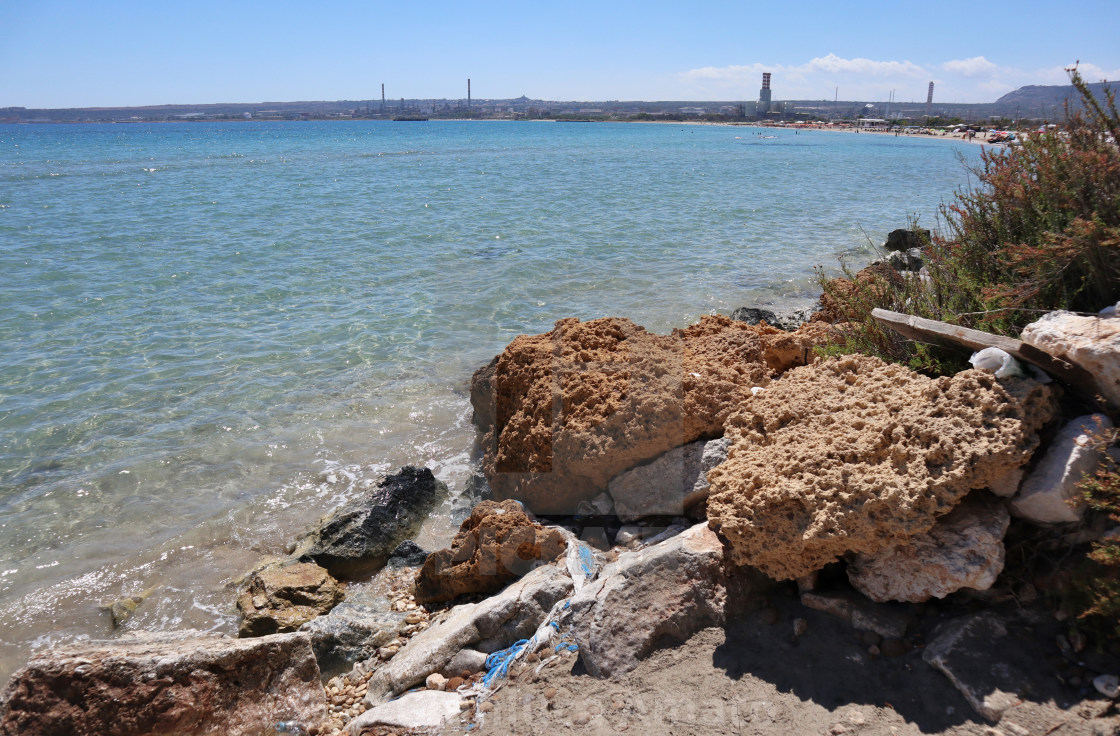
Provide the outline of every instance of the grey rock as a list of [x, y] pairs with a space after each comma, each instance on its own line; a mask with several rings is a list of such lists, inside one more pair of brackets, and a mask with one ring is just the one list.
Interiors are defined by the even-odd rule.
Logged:
[[1019, 691], [1031, 678], [1016, 662], [992, 655], [993, 650], [1011, 656], [1017, 649], [1008, 638], [1008, 631], [1004, 623], [993, 612], [983, 612], [951, 620], [938, 628], [922, 654], [923, 660], [946, 675], [954, 686], [980, 715], [993, 722], [998, 722], [1006, 710], [1020, 702]]
[[1077, 486], [1086, 472], [1095, 469], [1103, 455], [1091, 445], [1089, 433], [1099, 427], [1103, 429], [1111, 428], [1112, 424], [1104, 414], [1096, 414], [1078, 417], [1070, 422], [1055, 436], [1045, 454], [1034, 469], [1022, 483], [1018, 495], [1011, 501], [1011, 511], [1016, 516], [1037, 523], [1062, 523], [1080, 521], [1085, 507], [1070, 504], [1080, 497]]
[[439, 621], [411, 639], [391, 660], [375, 672], [369, 681], [366, 702], [372, 706], [422, 682], [431, 673], [440, 671], [464, 648], [474, 648], [486, 652], [497, 651], [533, 634], [556, 603], [569, 595], [573, 589], [573, 582], [566, 572], [555, 564], [535, 569], [497, 594], [479, 603], [455, 606], [447, 618]]
[[597, 579], [586, 585], [571, 598], [572, 633], [587, 671], [595, 677], [619, 676], [631, 670], [664, 639], [683, 641], [704, 627], [723, 624], [728, 616], [743, 607], [747, 598], [762, 582], [762, 576], [744, 570], [732, 580], [725, 571], [722, 541], [703, 522], [657, 545], [622, 553], [616, 561], [605, 566]]
[[735, 320], [745, 322], [752, 325], [756, 325], [765, 320], [768, 325], [789, 332], [796, 331], [801, 325], [810, 321], [814, 313], [820, 311], [822, 305], [818, 302], [810, 306], [779, 309], [774, 310], [750, 307], [742, 307], [733, 311], [729, 318]]
[[406, 694], [396, 700], [382, 704], [372, 708], [349, 722], [346, 729], [351, 733], [358, 733], [363, 729], [379, 725], [413, 729], [438, 729], [447, 722], [459, 717], [462, 697], [455, 692], [446, 692], [428, 689]]
[[1083, 316], [1064, 311], [1057, 311], [1045, 315], [1039, 320], [1025, 327], [1021, 335], [1023, 342], [1084, 369], [1095, 385], [1095, 390], [1089, 391], [1092, 395], [1101, 394], [1114, 411], [1120, 409], [1120, 319], [1095, 316]]
[[184, 631], [165, 633], [140, 633], [113, 640], [61, 646], [32, 656], [26, 667], [15, 674], [7, 686], [0, 721], [0, 733], [27, 736], [53, 735], [88, 736], [111, 734], [118, 736], [260, 736], [271, 723], [293, 722], [304, 728], [319, 724], [326, 715], [326, 700], [308, 635], [301, 633], [279, 634], [247, 639], [233, 639], [217, 634]]
[[698, 504], [707, 498], [709, 488], [707, 473], [726, 459], [729, 443], [729, 439], [721, 438], [716, 440], [696, 442], [671, 450], [649, 463], [621, 473], [609, 482], [608, 489], [614, 501], [616, 513], [624, 523], [646, 516], [661, 515], [680, 515], [691, 509], [697, 520], [704, 516], [694, 512]]
[[1093, 685], [1096, 690], [1103, 695], [1109, 698], [1114, 699], [1120, 698], [1120, 677], [1113, 674], [1102, 674], [1093, 679]]
[[483, 652], [473, 649], [463, 649], [454, 655], [441, 671], [444, 676], [449, 678], [459, 676], [464, 672], [475, 673], [485, 671], [485, 661], [488, 655]]
[[374, 572], [382, 567], [399, 544], [414, 535], [432, 508], [447, 492], [446, 485], [436, 480], [429, 469], [406, 466], [397, 473], [386, 478], [369, 496], [347, 505], [322, 521], [317, 528], [297, 541], [294, 556], [303, 561], [313, 561], [324, 567], [335, 577], [352, 578]]
[[310, 636], [317, 661], [324, 677], [328, 678], [350, 670], [355, 664], [374, 658], [378, 649], [396, 638], [406, 627], [405, 612], [391, 611], [389, 600], [370, 595], [361, 589], [356, 595], [348, 595], [347, 599], [333, 608], [329, 613], [304, 624], [300, 629]]
[[960, 589], [988, 590], [1004, 568], [1005, 554], [1003, 539], [1010, 523], [1009, 514], [1001, 503], [970, 497], [939, 519], [930, 530], [910, 537], [905, 543], [892, 544], [874, 553], [853, 555], [848, 566], [848, 578], [854, 587], [873, 601], [924, 602], [932, 597], [941, 598]]

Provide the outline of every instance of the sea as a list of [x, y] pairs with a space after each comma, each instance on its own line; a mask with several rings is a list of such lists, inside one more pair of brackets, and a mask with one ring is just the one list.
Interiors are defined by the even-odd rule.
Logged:
[[[888, 231], [913, 222], [937, 228], [940, 207], [969, 185], [980, 147], [926, 138], [711, 125], [479, 121], [235, 122], [0, 126], [0, 684], [35, 651], [73, 640], [109, 638], [131, 630], [237, 631], [236, 593], [243, 576], [263, 559], [282, 555], [299, 533], [403, 464], [426, 465], [458, 495], [471, 474], [476, 442], [468, 396], [469, 377], [517, 335], [546, 332], [559, 318], [624, 316], [658, 333], [743, 306], [805, 306], [819, 295], [814, 270], [867, 263]], [[450, 501], [435, 512], [419, 541], [444, 545], [454, 528]], [[128, 595], [143, 598], [134, 615], [116, 630], [105, 606]]]

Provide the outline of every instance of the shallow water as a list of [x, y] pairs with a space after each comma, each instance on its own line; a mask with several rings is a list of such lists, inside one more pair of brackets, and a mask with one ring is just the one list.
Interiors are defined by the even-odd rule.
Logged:
[[[403, 463], [426, 464], [457, 493], [468, 475], [473, 438], [466, 387], [471, 373], [518, 334], [544, 332], [558, 318], [622, 315], [659, 332], [747, 304], [799, 304], [814, 299], [812, 266], [871, 257], [867, 247], [914, 214], [929, 226], [940, 203], [967, 181], [960, 155], [974, 161], [979, 149], [945, 141], [822, 132], [776, 132], [764, 140], [747, 127], [475, 122], [385, 123], [241, 123], [0, 127], [0, 622], [0, 679], [35, 649], [65, 638], [110, 635], [109, 616], [98, 607], [124, 595], [151, 593], [125, 628], [235, 629], [235, 580], [263, 555], [279, 554], [300, 529]], [[436, 544], [451, 528], [446, 506], [424, 533]]]

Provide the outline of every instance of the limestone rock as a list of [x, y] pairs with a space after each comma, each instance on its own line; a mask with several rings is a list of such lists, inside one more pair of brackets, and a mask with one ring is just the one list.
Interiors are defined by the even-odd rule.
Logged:
[[448, 663], [441, 669], [441, 674], [448, 678], [461, 677], [465, 671], [471, 674], [484, 671], [487, 654], [473, 649], [463, 649], [454, 655]]
[[445, 692], [434, 689], [428, 689], [405, 694], [398, 699], [372, 708], [351, 721], [347, 726], [348, 732], [356, 734], [362, 730], [376, 726], [386, 726], [410, 729], [439, 729], [444, 723], [458, 718], [460, 711], [461, 696], [454, 692]]
[[597, 579], [582, 588], [571, 600], [573, 638], [579, 647], [581, 658], [589, 673], [596, 677], [619, 676], [631, 670], [665, 639], [682, 642], [702, 628], [722, 624], [743, 605], [751, 587], [763, 581], [744, 570], [732, 580], [725, 571], [723, 544], [705, 524], [699, 524], [657, 545], [622, 553], [616, 561], [605, 566]]
[[972, 370], [934, 380], [869, 356], [845, 356], [790, 371], [728, 419], [728, 435], [732, 442], [728, 459], [709, 473], [708, 521], [730, 544], [732, 562], [753, 565], [776, 579], [797, 579], [850, 552], [871, 553], [927, 530], [971, 490], [986, 487], [1013, 468], [1024, 465], [1038, 445], [1037, 430], [1054, 415], [1054, 402], [1048, 387], [1026, 379], [997, 380], [990, 374]]
[[1092, 375], [1100, 392], [1113, 409], [1120, 408], [1120, 319], [1095, 316], [1082, 316], [1063, 311], [1050, 313], [1023, 329], [1020, 340], [1049, 354], [1079, 366]]
[[529, 519], [518, 502], [508, 500], [503, 502], [485, 501], [478, 504], [451, 543], [451, 548], [433, 552], [426, 559], [418, 575], [415, 592], [417, 603], [446, 602], [464, 594], [495, 592], [541, 563], [552, 561], [566, 549], [567, 541], [558, 529], [543, 527]]
[[725, 419], [750, 393], [750, 387], [766, 385], [773, 365], [805, 358], [808, 345], [828, 332], [822, 325], [796, 333], [747, 325], [721, 316], [708, 316], [692, 327], [657, 336], [625, 319], [560, 320], [549, 334], [517, 337], [494, 362], [475, 373], [471, 391], [476, 421], [485, 433], [483, 468], [496, 499], [521, 499], [536, 513], [575, 514], [581, 501], [589, 501], [607, 489], [608, 482], [624, 470], [646, 463], [680, 445], [721, 436]]
[[252, 572], [246, 588], [238, 598], [237, 606], [242, 617], [238, 636], [247, 637], [294, 631], [317, 616], [326, 613], [343, 600], [345, 594], [341, 586], [324, 568], [312, 563], [298, 563], [290, 565], [270, 567]]
[[351, 578], [374, 572], [382, 567], [400, 543], [413, 536], [436, 502], [447, 493], [446, 485], [436, 480], [429, 469], [406, 466], [397, 473], [388, 477], [368, 496], [345, 506], [320, 522], [317, 528], [297, 541], [294, 556], [302, 561], [314, 561], [338, 577]]
[[1111, 428], [1112, 424], [1103, 413], [1078, 417], [1066, 424], [1054, 439], [1036, 467], [1023, 482], [1017, 496], [1011, 501], [1011, 510], [1017, 516], [1038, 523], [1078, 522], [1084, 510], [1083, 505], [1074, 506], [1070, 503], [1079, 497], [1078, 484], [1086, 473], [1095, 470], [1103, 455], [1091, 443], [1087, 433]]
[[1010, 516], [1002, 504], [970, 497], [937, 521], [931, 530], [911, 536], [905, 543], [893, 544], [873, 553], [855, 555], [848, 565], [848, 578], [855, 588], [874, 601], [924, 602], [932, 597], [941, 598], [963, 588], [987, 591], [1004, 568], [1005, 554], [1003, 539], [1010, 522]]
[[[1020, 702], [1019, 691], [1033, 680], [1027, 672], [1037, 668], [1037, 662], [1017, 661], [1015, 655], [1020, 651], [1009, 638], [1007, 626], [993, 613], [985, 612], [952, 620], [939, 627], [922, 655], [923, 660], [947, 676], [954, 686], [980, 715], [993, 722], [998, 722], [1006, 710]], [[991, 651], [1002, 651], [1007, 659], [992, 658]]]
[[847, 621], [856, 631], [873, 632], [885, 639], [902, 639], [905, 635], [909, 621], [906, 613], [886, 605], [869, 601], [864, 597], [849, 591], [827, 592], [806, 591], [800, 594], [801, 603], [807, 607], [827, 613]]
[[490, 653], [509, 646], [517, 640], [531, 636], [542, 623], [554, 604], [569, 595], [574, 587], [571, 578], [559, 566], [549, 565], [533, 570], [498, 594], [477, 604], [466, 604], [454, 607], [448, 617], [434, 624], [411, 639], [390, 661], [374, 672], [369, 682], [366, 702], [373, 705], [422, 682], [433, 672], [442, 671], [457, 653], [468, 647]]
[[764, 320], [769, 325], [788, 332], [796, 331], [802, 325], [809, 322], [820, 307], [819, 303], [806, 307], [771, 310], [762, 308], [742, 307], [735, 310], [730, 314], [731, 319], [753, 325], [757, 325]]
[[0, 716], [0, 733], [24, 736], [67, 734], [71, 736], [265, 736], [278, 721], [293, 721], [305, 728], [319, 725], [326, 713], [326, 699], [308, 637], [303, 633], [281, 634], [248, 639], [231, 639], [222, 635], [185, 632], [136, 634], [111, 641], [97, 641], [58, 647], [32, 656], [27, 666], [12, 677], [4, 695], [6, 703]]
[[624, 472], [610, 481], [608, 489], [614, 501], [616, 514], [625, 522], [656, 515], [678, 516], [707, 498], [709, 486], [707, 472], [726, 459], [729, 440], [721, 439], [695, 442], [672, 450], [650, 463]]

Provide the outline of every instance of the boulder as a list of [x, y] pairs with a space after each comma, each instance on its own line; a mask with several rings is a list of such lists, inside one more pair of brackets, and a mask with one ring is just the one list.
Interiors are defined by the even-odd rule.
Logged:
[[418, 575], [415, 590], [416, 601], [422, 604], [447, 602], [463, 594], [495, 592], [535, 567], [553, 560], [566, 550], [567, 540], [559, 530], [542, 526], [531, 520], [517, 501], [508, 500], [503, 502], [485, 501], [478, 504], [452, 541], [450, 549], [439, 550], [428, 555]]
[[1084, 369], [1094, 380], [1099, 394], [1103, 395], [1111, 410], [1120, 410], [1120, 319], [1097, 316], [1083, 316], [1063, 311], [1057, 311], [1048, 314], [1024, 328], [1020, 338], [1023, 342]]
[[252, 572], [247, 587], [237, 599], [237, 606], [242, 618], [238, 636], [248, 637], [293, 631], [314, 618], [329, 611], [344, 598], [343, 588], [325, 569], [313, 563], [296, 563], [291, 565], [270, 567]]
[[485, 671], [485, 661], [488, 654], [472, 649], [463, 649], [454, 655], [448, 663], [440, 670], [441, 674], [448, 678], [461, 677], [466, 673], [473, 674]]
[[1027, 462], [1038, 445], [1037, 430], [1055, 414], [1051, 389], [1028, 379], [996, 379], [990, 374], [972, 370], [934, 380], [873, 357], [853, 355], [794, 369], [746, 403], [728, 420], [729, 458], [709, 473], [708, 523], [729, 543], [732, 562], [754, 566], [776, 579], [795, 579], [809, 574], [847, 553], [872, 553], [927, 530], [971, 490], [982, 488]]
[[447, 492], [446, 484], [436, 480], [429, 469], [406, 466], [397, 473], [386, 478], [366, 497], [354, 501], [321, 521], [317, 527], [297, 541], [293, 556], [302, 561], [312, 561], [324, 567], [335, 577], [353, 578], [372, 573], [381, 568], [401, 542], [415, 535], [421, 523], [435, 505]]
[[1036, 523], [1058, 523], [1079, 521], [1084, 511], [1077, 486], [1086, 473], [1095, 470], [1104, 455], [1091, 443], [1090, 433], [1111, 428], [1112, 424], [1105, 415], [1097, 414], [1078, 417], [1066, 424], [1055, 437], [1037, 465], [1022, 483], [1018, 495], [1011, 501], [1011, 511], [1017, 516]]
[[423, 565], [429, 553], [411, 540], [406, 540], [400, 543], [390, 556], [387, 562], [387, 568], [417, 567]]
[[462, 696], [455, 692], [445, 692], [437, 690], [422, 690], [405, 694], [396, 700], [378, 705], [363, 713], [347, 724], [347, 731], [356, 734], [363, 730], [377, 726], [386, 726], [409, 729], [423, 729], [425, 733], [430, 729], [438, 729], [449, 721], [457, 721], [461, 711]]
[[[1005, 711], [1021, 702], [1018, 692], [1032, 680], [1028, 673], [1038, 669], [1037, 661], [1023, 660], [1021, 649], [1011, 639], [1005, 623], [993, 612], [984, 612], [951, 620], [937, 628], [922, 655], [923, 660], [947, 676], [954, 686], [980, 715], [993, 722], [998, 722]], [[992, 657], [992, 651], [1002, 652], [1004, 656]]]
[[[614, 503], [616, 513], [622, 521], [629, 522], [647, 516], [680, 516], [688, 509], [694, 509], [708, 497], [707, 472], [726, 459], [729, 440], [722, 439], [695, 442], [672, 450], [648, 464], [623, 472], [610, 481], [608, 489]], [[697, 518], [704, 518], [702, 512]]]
[[449, 615], [413, 637], [392, 659], [374, 672], [368, 684], [367, 704], [374, 705], [383, 702], [389, 697], [423, 682], [430, 673], [442, 671], [457, 653], [468, 647], [489, 653], [509, 646], [518, 640], [531, 636], [542, 623], [554, 605], [571, 594], [574, 585], [567, 573], [558, 566], [549, 565], [533, 570], [498, 594], [479, 603], [462, 605], [452, 608]]
[[522, 499], [535, 513], [576, 514], [581, 501], [589, 501], [606, 490], [610, 480], [621, 472], [650, 461], [677, 446], [722, 436], [725, 418], [750, 394], [750, 388], [768, 383], [773, 364], [784, 365], [791, 360], [804, 360], [810, 344], [828, 332], [819, 325], [806, 332], [788, 333], [772, 328], [754, 327], [719, 316], [707, 316], [697, 324], [669, 335], [654, 335], [626, 319], [560, 320], [549, 334], [517, 337], [495, 361], [475, 373], [471, 393], [477, 422], [483, 431], [483, 468], [496, 499]]
[[599, 678], [619, 676], [635, 668], [640, 660], [666, 641], [683, 642], [700, 629], [720, 625], [745, 606], [750, 591], [762, 581], [745, 569], [731, 579], [725, 569], [723, 544], [705, 524], [699, 524], [665, 541], [636, 551], [623, 552], [616, 561], [606, 565], [594, 581], [585, 586], [571, 598], [572, 634], [588, 673]]
[[403, 632], [407, 625], [405, 619], [407, 612], [392, 611], [390, 599], [364, 587], [352, 587], [344, 601], [333, 608], [328, 614], [313, 619], [299, 628], [310, 636], [317, 661], [324, 677], [331, 677], [350, 670], [354, 664], [371, 659], [376, 656], [378, 648], [385, 646]]
[[987, 591], [1004, 568], [1005, 554], [1003, 539], [1010, 523], [1010, 516], [1002, 504], [973, 496], [936, 521], [931, 530], [911, 536], [906, 542], [889, 545], [876, 552], [854, 555], [847, 568], [849, 580], [854, 587], [873, 601], [923, 602], [932, 597], [941, 598], [963, 588]]
[[931, 231], [927, 229], [897, 229], [890, 232], [883, 246], [887, 251], [896, 252], [904, 252], [913, 249], [920, 249], [928, 245], [931, 239]]
[[109, 641], [95, 641], [59, 647], [33, 655], [26, 667], [15, 674], [7, 685], [0, 722], [0, 733], [24, 736], [103, 736], [267, 736], [278, 722], [292, 722], [304, 728], [318, 726], [326, 714], [326, 699], [308, 637], [303, 633], [281, 634], [248, 639], [233, 639], [216, 634], [187, 631], [168, 633], [140, 633]]
[[808, 307], [792, 308], [773, 310], [749, 307], [742, 307], [734, 310], [730, 316], [734, 320], [744, 322], [751, 325], [757, 325], [764, 321], [770, 326], [789, 332], [797, 331], [800, 326], [811, 321], [813, 315], [820, 310], [820, 303]]

